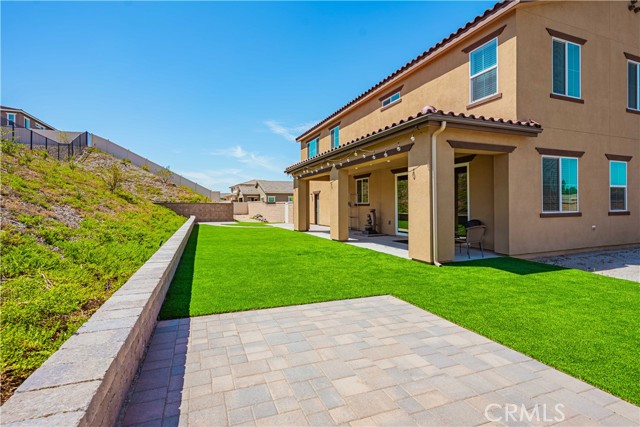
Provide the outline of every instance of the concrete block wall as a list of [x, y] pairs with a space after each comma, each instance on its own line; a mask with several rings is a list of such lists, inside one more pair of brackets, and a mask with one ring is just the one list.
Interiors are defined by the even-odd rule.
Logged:
[[15, 393], [2, 407], [2, 426], [8, 426], [111, 426], [115, 424], [120, 410], [154, 329], [161, 306], [195, 222], [195, 217], [191, 217], [180, 228], [119, 290], [114, 293], [76, 333], [17, 389]]
[[292, 207], [292, 203], [285, 202], [269, 203], [259, 201], [257, 202], [246, 202], [248, 209], [248, 215], [253, 216], [259, 214], [266, 218], [268, 222], [277, 223], [285, 223], [287, 222], [292, 223], [293, 219]]
[[224, 222], [233, 221], [233, 203], [157, 203], [160, 205], [172, 210], [178, 214], [188, 217], [191, 216], [195, 216], [197, 222]]
[[[156, 173], [160, 170], [164, 168], [160, 165], [121, 146], [107, 139], [98, 136], [94, 134], [90, 134], [91, 147], [96, 148], [110, 154], [115, 157], [121, 159], [128, 159], [135, 165], [139, 167], [147, 167], [152, 173]], [[178, 185], [182, 185], [191, 189], [213, 201], [220, 201], [220, 192], [208, 189], [172, 171], [171, 181]]]

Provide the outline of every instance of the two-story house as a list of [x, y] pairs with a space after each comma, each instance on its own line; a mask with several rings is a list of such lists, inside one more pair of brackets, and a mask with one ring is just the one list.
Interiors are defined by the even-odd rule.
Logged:
[[2, 119], [2, 126], [15, 126], [29, 129], [44, 130], [56, 130], [54, 127], [48, 124], [25, 111], [21, 109], [4, 106], [0, 106], [0, 115]]
[[433, 263], [454, 260], [456, 226], [474, 218], [486, 225], [485, 247], [501, 254], [520, 256], [636, 244], [640, 242], [640, 16], [628, 2], [502, 1], [414, 59], [297, 137], [302, 160], [285, 170], [294, 177], [294, 229], [305, 231], [311, 222], [329, 226], [332, 240], [347, 240], [350, 229], [363, 229], [369, 209], [375, 209], [379, 233], [408, 236], [410, 258]]

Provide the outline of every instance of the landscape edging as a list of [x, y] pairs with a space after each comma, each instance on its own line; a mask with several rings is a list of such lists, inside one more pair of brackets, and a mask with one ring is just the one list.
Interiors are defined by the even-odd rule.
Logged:
[[162, 304], [194, 225], [195, 217], [191, 216], [153, 256], [117, 291], [95, 312], [93, 316], [17, 389], [14, 394], [2, 407], [2, 422], [3, 426], [22, 425], [109, 426], [114, 425], [150, 339]]

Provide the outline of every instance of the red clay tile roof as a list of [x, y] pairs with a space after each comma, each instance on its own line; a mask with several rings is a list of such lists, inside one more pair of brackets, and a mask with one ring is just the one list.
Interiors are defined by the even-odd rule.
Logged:
[[312, 157], [288, 166], [285, 170], [286, 174], [305, 164], [311, 163], [331, 153], [342, 149], [347, 146], [352, 145], [383, 132], [426, 116], [437, 116], [442, 120], [447, 120], [447, 117], [471, 120], [487, 124], [502, 124], [520, 127], [524, 130], [528, 129], [534, 132], [541, 132], [542, 127], [538, 122], [531, 120], [525, 121], [481, 116], [477, 116], [472, 114], [456, 113], [449, 111], [437, 110], [433, 107], [427, 106], [415, 115], [391, 124], [345, 143], [318, 154]]
[[433, 46], [416, 57], [358, 96], [336, 111], [319, 122], [296, 138], [299, 140], [323, 124], [327, 122], [357, 102], [395, 78], [399, 75], [425, 58], [435, 51], [443, 47], [473, 27], [479, 22], [498, 12], [502, 9], [510, 5], [516, 6], [522, 0], [504, 0], [496, 3], [493, 7], [486, 10], [483, 14], [478, 16]]

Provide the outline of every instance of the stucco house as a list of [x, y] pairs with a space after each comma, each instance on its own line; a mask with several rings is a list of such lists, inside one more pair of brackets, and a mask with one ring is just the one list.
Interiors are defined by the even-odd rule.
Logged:
[[2, 126], [13, 126], [38, 130], [56, 130], [56, 128], [50, 125], [21, 109], [7, 106], [0, 106], [0, 115], [2, 123]]
[[471, 218], [486, 224], [485, 247], [500, 254], [520, 256], [639, 244], [640, 238], [640, 16], [629, 2], [517, 1], [500, 2], [397, 70], [299, 136], [300, 162], [285, 168], [294, 178], [294, 229], [304, 232], [311, 222], [329, 226], [332, 240], [347, 240], [350, 229], [363, 229], [370, 209], [376, 210], [378, 232], [392, 235], [407, 235], [409, 257], [432, 264], [454, 260], [456, 228]]
[[259, 201], [260, 199], [260, 194], [256, 187], [257, 180], [251, 180], [245, 182], [234, 185], [230, 187], [231, 193], [230, 200], [238, 202]]
[[256, 183], [256, 187], [260, 193], [260, 200], [267, 203], [285, 202], [289, 202], [293, 201], [293, 181], [278, 181], [258, 180]]

